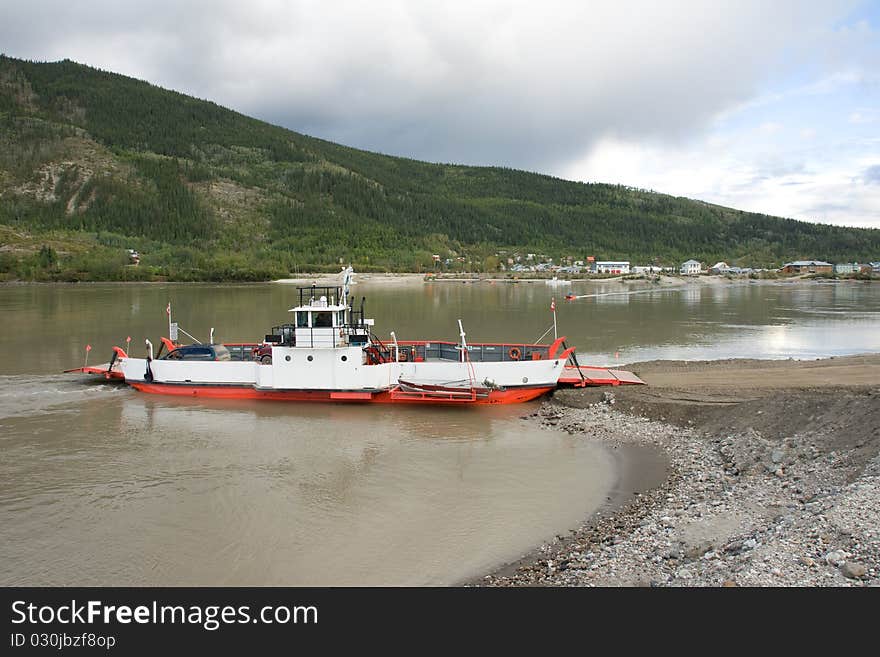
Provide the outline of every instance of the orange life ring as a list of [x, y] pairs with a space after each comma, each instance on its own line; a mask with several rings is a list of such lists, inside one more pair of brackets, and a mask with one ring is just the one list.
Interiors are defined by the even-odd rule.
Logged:
[[508, 352], [508, 356], [513, 360], [519, 360], [522, 354], [520, 349], [516, 347], [511, 347]]

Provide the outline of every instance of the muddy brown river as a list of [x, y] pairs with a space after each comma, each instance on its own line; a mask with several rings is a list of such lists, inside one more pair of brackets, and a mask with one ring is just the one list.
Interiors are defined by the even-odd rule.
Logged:
[[[286, 285], [153, 285], [28, 285], [0, 287], [0, 308], [6, 324], [0, 343], [0, 585], [401, 585], [454, 584], [491, 570], [580, 523], [611, 496], [617, 478], [614, 455], [591, 441], [546, 429], [525, 418], [538, 404], [476, 409], [193, 400], [144, 395], [120, 386], [59, 372], [83, 364], [87, 342], [91, 364], [108, 359], [111, 347], [132, 336], [132, 353], [167, 333], [165, 306], [171, 300], [176, 322], [199, 339], [206, 339], [212, 326], [219, 341], [253, 341], [284, 320], [295, 295]], [[575, 283], [575, 293], [595, 295], [570, 304], [559, 303], [559, 327], [588, 363], [603, 364], [660, 358], [786, 357], [805, 358], [880, 350], [880, 296], [875, 285], [755, 285], [656, 290], [615, 284]], [[507, 285], [437, 283], [390, 286], [355, 285], [381, 338], [393, 329], [400, 339], [457, 339], [457, 319], [462, 318], [470, 341], [534, 340], [550, 326], [549, 299], [565, 294], [541, 283]]]

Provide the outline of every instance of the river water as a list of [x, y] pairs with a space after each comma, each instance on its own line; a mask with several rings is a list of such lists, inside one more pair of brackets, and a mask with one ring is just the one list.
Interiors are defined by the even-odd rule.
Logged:
[[[491, 570], [579, 523], [606, 500], [616, 485], [615, 455], [590, 441], [538, 427], [521, 418], [539, 405], [459, 409], [197, 400], [152, 396], [60, 371], [83, 364], [88, 342], [90, 363], [107, 361], [111, 346], [131, 337], [133, 354], [143, 352], [143, 338], [167, 334], [165, 306], [172, 301], [175, 321], [198, 338], [206, 339], [212, 326], [219, 341], [254, 341], [282, 321], [295, 300], [291, 285], [29, 285], [0, 287], [0, 307], [6, 325], [0, 339], [0, 585], [450, 585]], [[554, 288], [542, 283], [445, 283], [380, 286], [363, 283], [354, 287], [382, 339], [393, 329], [400, 339], [457, 339], [457, 319], [462, 319], [470, 341], [533, 341], [551, 326], [550, 298], [556, 296], [558, 328], [577, 347], [583, 363], [611, 364], [658, 358], [810, 358], [880, 350], [880, 292], [877, 285], [854, 283], [695, 285], [673, 290], [620, 283], [576, 283], [570, 288]], [[569, 291], [585, 297], [569, 304], [560, 300]]]

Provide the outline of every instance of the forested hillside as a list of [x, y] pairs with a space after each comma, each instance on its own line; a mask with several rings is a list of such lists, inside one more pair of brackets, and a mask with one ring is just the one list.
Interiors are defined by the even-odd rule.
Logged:
[[[476, 269], [497, 267], [497, 253], [530, 252], [579, 259], [589, 256], [671, 264], [693, 257], [705, 262], [723, 260], [745, 266], [772, 266], [793, 258], [876, 260], [880, 251], [880, 232], [798, 222], [620, 186], [576, 183], [509, 169], [433, 164], [365, 152], [306, 136], [250, 118], [211, 103], [71, 62], [35, 63], [0, 57], [0, 277], [34, 279], [174, 279], [259, 280], [299, 271], [336, 269], [341, 261], [363, 270], [423, 271], [432, 268], [432, 253]], [[128, 266], [127, 248], [139, 250], [141, 265]]]

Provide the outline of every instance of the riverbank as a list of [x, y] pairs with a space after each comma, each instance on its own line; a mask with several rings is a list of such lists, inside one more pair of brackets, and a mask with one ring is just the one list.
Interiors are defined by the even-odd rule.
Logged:
[[[880, 277], [858, 279], [851, 277], [828, 278], [809, 275], [793, 276], [771, 276], [764, 278], [713, 276], [706, 275], [694, 276], [665, 275], [647, 276], [604, 276], [571, 278], [555, 284], [561, 291], [583, 290], [594, 284], [621, 284], [621, 290], [638, 287], [667, 287], [821, 283], [868, 283], [880, 281]], [[0, 286], [32, 285], [37, 284], [47, 285], [120, 284], [129, 285], [144, 284], [259, 284], [268, 282], [277, 284], [333, 286], [340, 284], [341, 278], [338, 273], [304, 273], [295, 277], [270, 280], [246, 279], [215, 280], [210, 278], [202, 279], [178, 279], [161, 276], [154, 279], [106, 280], [73, 279], [69, 280], [34, 280], [0, 279]], [[384, 273], [356, 272], [354, 281], [384, 286], [405, 285], [419, 285], [427, 283], [460, 284], [549, 284], [553, 285], [551, 275], [537, 276], [511, 277], [494, 274], [471, 274], [451, 275], [429, 278], [423, 273]]]
[[[578, 293], [596, 284], [621, 284], [621, 290], [640, 287], [655, 288], [702, 286], [730, 286], [780, 284], [801, 284], [868, 283], [880, 281], [880, 277], [866, 278], [841, 277], [837, 278], [817, 277], [813, 275], [775, 276], [752, 278], [745, 276], [732, 277], [711, 275], [689, 276], [676, 275], [616, 276], [577, 277], [554, 282], [551, 275], [514, 277], [491, 274], [468, 274], [428, 277], [422, 273], [356, 273], [354, 281], [380, 285], [406, 285], [430, 283], [451, 284], [507, 284], [511, 285], [526, 284], [552, 285], [561, 291]], [[294, 278], [278, 279], [270, 282], [281, 284], [306, 285], [338, 285], [340, 280], [339, 273], [327, 274], [303, 274]]]
[[846, 586], [880, 585], [880, 354], [809, 361], [657, 361], [629, 365], [649, 386], [558, 391], [531, 419], [545, 426], [618, 448], [648, 446], [665, 451], [669, 460], [668, 476], [663, 483], [644, 492], [636, 489], [630, 500], [618, 508], [605, 508], [577, 529], [542, 546], [512, 567], [503, 568], [474, 583], [495, 586]]
[[[412, 273], [366, 273], [356, 272], [354, 276], [354, 283], [368, 283], [386, 286], [391, 285], [403, 285], [422, 284], [425, 279], [424, 274]], [[338, 272], [333, 274], [304, 274], [295, 278], [289, 278], [274, 280], [273, 283], [306, 286], [314, 284], [320, 286], [336, 286], [341, 284], [341, 276]]]

